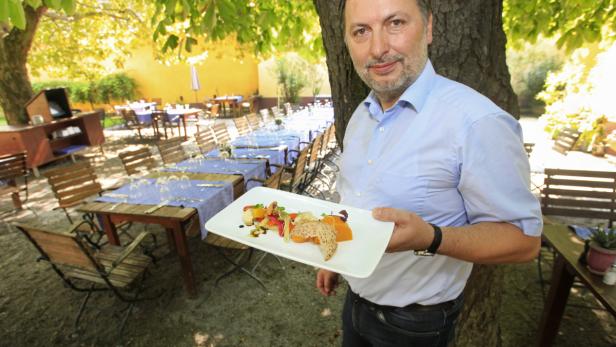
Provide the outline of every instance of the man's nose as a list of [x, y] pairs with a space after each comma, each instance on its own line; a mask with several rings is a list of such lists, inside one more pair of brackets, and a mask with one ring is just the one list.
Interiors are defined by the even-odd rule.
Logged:
[[371, 53], [373, 57], [377, 59], [381, 57], [389, 51], [389, 38], [386, 31], [382, 30], [380, 31], [375, 31], [372, 36], [371, 45]]

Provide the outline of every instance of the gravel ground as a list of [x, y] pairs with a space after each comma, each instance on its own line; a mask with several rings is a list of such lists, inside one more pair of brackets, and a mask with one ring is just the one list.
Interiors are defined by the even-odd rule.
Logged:
[[[235, 273], [214, 286], [214, 279], [228, 268], [222, 257], [197, 237], [189, 241], [199, 292], [195, 299], [188, 299], [183, 289], [177, 258], [172, 254], [165, 254], [164, 247], [158, 250], [159, 259], [145, 282], [146, 289], [143, 295], [157, 298], [138, 303], [131, 314], [123, 336], [119, 336], [117, 326], [123, 304], [107, 292], [93, 296], [78, 331], [73, 330], [73, 320], [84, 294], [67, 289], [45, 262], [36, 262], [37, 253], [24, 236], [0, 222], [0, 346], [116, 346], [340, 346], [340, 315], [345, 284], [337, 296], [328, 298], [321, 297], [314, 287], [315, 268], [282, 259], [282, 265], [272, 256], [266, 256], [256, 272], [268, 287], [265, 292], [253, 279], [242, 273]], [[534, 344], [543, 302], [536, 272], [536, 262], [526, 264], [506, 266], [506, 284], [500, 318], [504, 346], [525, 346]], [[575, 287], [567, 307], [556, 346], [616, 346], [616, 321], [607, 311], [578, 307], [585, 306], [599, 307], [590, 293]], [[43, 179], [36, 179], [30, 185], [31, 197], [27, 205], [37, 211], [37, 218], [28, 209], [16, 214], [4, 212], [1, 220], [8, 222], [19, 220], [42, 223], [55, 228], [64, 228], [69, 226], [62, 212], [51, 210], [56, 207], [49, 188]], [[126, 131], [106, 132], [108, 141], [105, 147], [106, 159], [99, 161], [98, 171], [105, 185], [122, 180], [124, 175], [117, 155], [117, 150], [154, 143], [148, 140], [138, 142], [131, 139]], [[10, 209], [10, 201], [4, 197], [0, 201], [0, 212]], [[167, 240], [161, 228], [149, 227], [150, 231], [159, 234], [159, 240]], [[549, 263], [543, 267], [545, 276], [549, 278]], [[326, 192], [327, 198], [335, 198], [332, 192]], [[66, 161], [53, 165], [67, 165]]]

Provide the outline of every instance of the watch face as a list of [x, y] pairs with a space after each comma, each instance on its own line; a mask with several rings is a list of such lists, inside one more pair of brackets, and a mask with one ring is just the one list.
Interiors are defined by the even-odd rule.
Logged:
[[434, 256], [435, 254], [426, 250], [421, 250], [417, 251], [417, 250], [413, 253], [417, 256]]

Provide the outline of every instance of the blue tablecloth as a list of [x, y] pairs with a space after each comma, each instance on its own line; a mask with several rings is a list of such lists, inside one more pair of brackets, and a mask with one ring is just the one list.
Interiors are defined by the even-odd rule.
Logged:
[[163, 171], [181, 171], [198, 173], [235, 174], [239, 174], [243, 175], [246, 185], [246, 191], [256, 186], [260, 186], [261, 183], [254, 181], [250, 181], [251, 178], [265, 179], [265, 162], [260, 160], [251, 161], [243, 160], [220, 160], [214, 159], [200, 160], [191, 159], [178, 163], [172, 167], [164, 168]]
[[[200, 227], [202, 238], [207, 237], [207, 230], [204, 229], [205, 222], [232, 202], [234, 196], [232, 183], [228, 182], [216, 182], [196, 180], [181, 181], [175, 180], [170, 180], [166, 183], [168, 190], [161, 193], [161, 184], [159, 184], [157, 179], [140, 179], [127, 184], [112, 192], [96, 199], [96, 201], [104, 202], [137, 204], [152, 205], [156, 205], [168, 199], [167, 205], [171, 206], [188, 207], [195, 208], [198, 212]], [[207, 183], [222, 185], [221, 187], [210, 187], [198, 186]]]

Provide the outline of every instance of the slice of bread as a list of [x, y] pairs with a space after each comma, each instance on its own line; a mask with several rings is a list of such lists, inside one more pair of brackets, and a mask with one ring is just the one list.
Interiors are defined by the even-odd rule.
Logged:
[[336, 237], [336, 233], [334, 227], [329, 224], [324, 223], [320, 221], [313, 221], [309, 222], [305, 222], [295, 226], [291, 233], [291, 236], [297, 236], [306, 239], [316, 237], [319, 239], [319, 246], [324, 259], [327, 261], [333, 256], [337, 248]]

